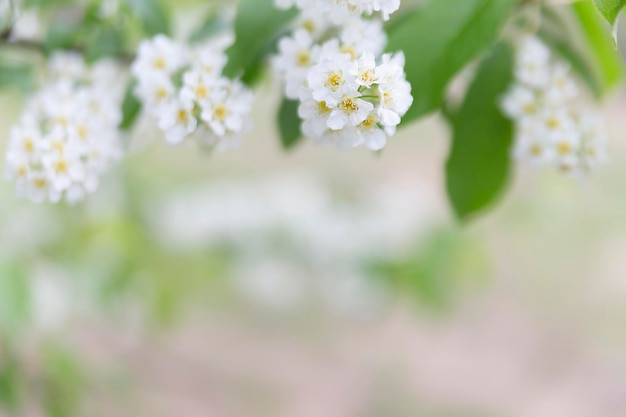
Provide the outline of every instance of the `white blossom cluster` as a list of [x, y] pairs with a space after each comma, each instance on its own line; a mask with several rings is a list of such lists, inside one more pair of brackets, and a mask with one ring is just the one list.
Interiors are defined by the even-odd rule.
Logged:
[[[399, 1], [334, 0], [298, 0], [297, 5], [302, 11], [299, 23], [291, 35], [280, 40], [279, 52], [274, 61], [275, 67], [285, 82], [285, 94], [287, 98], [300, 101], [298, 114], [303, 121], [302, 130], [304, 135], [321, 143], [334, 143], [341, 147], [349, 148], [363, 145], [373, 150], [380, 150], [386, 145], [388, 137], [392, 136], [404, 115], [412, 104], [411, 87], [406, 79], [403, 54], [382, 54], [386, 44], [386, 38], [381, 19], [365, 19], [362, 15], [381, 10], [385, 18], [399, 7]], [[290, 6], [293, 2], [276, 1], [279, 7]]]
[[501, 106], [506, 115], [514, 119], [517, 128], [513, 157], [537, 166], [550, 166], [555, 167], [566, 173], [579, 174], [588, 172], [606, 160], [606, 133], [603, 119], [592, 110], [579, 103], [582, 98], [578, 83], [571, 73], [569, 66], [553, 57], [549, 49], [537, 37], [529, 36], [521, 41], [517, 55], [515, 74], [515, 83], [503, 98]]
[[137, 81], [135, 93], [144, 104], [144, 108], [157, 119], [159, 128], [165, 132], [166, 141], [172, 145], [181, 143], [184, 139], [193, 136], [209, 145], [224, 148], [236, 142], [247, 127], [247, 120], [252, 107], [253, 95], [241, 82], [229, 80], [222, 75], [222, 71], [227, 61], [223, 51], [213, 45], [206, 45], [190, 48], [163, 35], [158, 35], [152, 39], [142, 42], [139, 48], [137, 57], [132, 66], [132, 72]]
[[118, 128], [121, 118], [120, 106], [123, 94], [119, 80], [119, 69], [113, 61], [103, 60], [88, 67], [78, 53], [58, 52], [51, 57], [48, 71], [49, 76], [44, 87], [31, 98], [18, 124], [11, 129], [6, 158], [6, 178], [15, 184], [17, 194], [37, 203], [46, 201], [55, 203], [64, 200], [70, 203], [77, 202], [97, 188], [100, 178], [122, 155], [120, 134]]
[[390, 15], [399, 9], [400, 5], [400, 0], [275, 0], [276, 6], [282, 9], [287, 9], [296, 6], [303, 10], [315, 9], [326, 18], [330, 19], [334, 24], [341, 24], [348, 20], [361, 17], [364, 14], [369, 16], [376, 12], [380, 12], [384, 20], [388, 20]]

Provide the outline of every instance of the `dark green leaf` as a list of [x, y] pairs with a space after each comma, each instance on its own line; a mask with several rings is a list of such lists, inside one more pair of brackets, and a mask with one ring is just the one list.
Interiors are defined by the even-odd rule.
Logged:
[[76, 47], [81, 37], [81, 27], [82, 23], [78, 21], [55, 20], [50, 25], [47, 32], [45, 44], [45, 49], [48, 54], [59, 49], [72, 49]]
[[588, 2], [577, 2], [571, 6], [578, 19], [577, 25], [583, 36], [584, 43], [597, 68], [597, 74], [602, 84], [605, 91], [612, 89], [622, 81], [624, 74], [623, 62], [619, 54], [611, 44], [609, 36], [600, 19], [594, 11], [592, 5]]
[[89, 62], [93, 62], [104, 57], [109, 56], [118, 55], [124, 51], [124, 40], [121, 32], [110, 27], [99, 25], [93, 25], [87, 40], [85, 50], [85, 59]]
[[296, 145], [297, 145], [302, 138], [302, 134], [300, 128], [301, 121], [298, 115], [298, 101], [283, 99], [278, 115], [278, 126], [283, 148], [287, 150], [291, 149]]
[[159, 34], [170, 35], [170, 24], [167, 11], [160, 0], [127, 0], [129, 6], [131, 11], [138, 19], [141, 23], [144, 30], [148, 35], [153, 36]]
[[510, 172], [510, 149], [513, 138], [513, 123], [503, 116], [499, 108], [500, 98], [511, 84], [513, 77], [514, 54], [510, 45], [498, 44], [487, 58], [483, 61], [460, 109], [450, 117], [453, 139], [450, 155], [446, 165], [446, 180], [448, 196], [457, 217], [464, 220], [489, 206], [501, 194], [508, 181]]
[[410, 17], [403, 17], [401, 22], [391, 25], [388, 47], [388, 51], [405, 51], [407, 79], [411, 82], [414, 99], [413, 106], [404, 118], [405, 122], [415, 119], [439, 108], [442, 104], [445, 90], [452, 78], [478, 55], [486, 50], [494, 43], [517, 1], [512, 0], [430, 0], [426, 5], [412, 12]]
[[228, 29], [230, 25], [222, 17], [217, 14], [211, 14], [203, 23], [201, 26], [190, 35], [189, 40], [192, 43], [198, 42], [207, 39]]
[[594, 3], [598, 10], [602, 15], [611, 25], [614, 29], [614, 40], [615, 38], [616, 32], [619, 14], [626, 5], [626, 0], [594, 0]]
[[21, 396], [20, 388], [21, 382], [21, 373], [20, 365], [16, 356], [5, 347], [0, 345], [0, 410], [4, 409], [16, 415], [20, 406]]
[[85, 393], [86, 385], [86, 378], [82, 369], [76, 359], [76, 355], [55, 347], [50, 347], [44, 353], [44, 361], [43, 365], [44, 381], [41, 391], [42, 401], [49, 417], [69, 417], [76, 416], [81, 400]]
[[123, 101], [122, 106], [122, 110], [123, 118], [120, 124], [120, 130], [130, 130], [133, 126], [137, 118], [141, 111], [142, 107], [141, 102], [134, 96], [134, 91], [136, 84], [133, 82], [127, 89]]
[[239, 6], [234, 26], [236, 41], [227, 51], [229, 61], [224, 71], [225, 75], [231, 78], [241, 76], [242, 81], [248, 85], [252, 84], [258, 79], [261, 68], [267, 56], [275, 51], [278, 40], [285, 32], [286, 26], [297, 14], [297, 10], [282, 11], [275, 8], [272, 0], [242, 0]]

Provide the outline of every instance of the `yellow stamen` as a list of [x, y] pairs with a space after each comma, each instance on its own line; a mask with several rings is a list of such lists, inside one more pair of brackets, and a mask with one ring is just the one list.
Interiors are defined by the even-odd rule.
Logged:
[[163, 57], [157, 57], [153, 63], [153, 66], [158, 69], [163, 69], [166, 67], [166, 63]]
[[222, 105], [217, 105], [214, 110], [214, 116], [217, 120], [222, 121], [227, 117], [228, 111], [226, 107]]

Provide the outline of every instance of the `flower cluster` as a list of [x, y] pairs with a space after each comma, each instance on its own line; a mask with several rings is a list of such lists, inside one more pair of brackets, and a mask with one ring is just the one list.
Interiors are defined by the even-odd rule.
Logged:
[[553, 166], [565, 172], [578, 174], [588, 172], [606, 160], [605, 146], [606, 138], [604, 123], [601, 117], [589, 109], [578, 105], [581, 93], [577, 82], [570, 73], [570, 68], [562, 62], [553, 58], [549, 49], [536, 37], [529, 36], [522, 39], [517, 55], [515, 75], [516, 81], [503, 98], [501, 106], [506, 115], [515, 120], [517, 130], [514, 151], [514, 157], [539, 166]]
[[[331, 142], [343, 147], [353, 147], [364, 145], [373, 150], [380, 150], [386, 145], [388, 137], [394, 134], [401, 120], [412, 104], [411, 87], [404, 74], [404, 55], [400, 53], [394, 55], [382, 54], [386, 44], [386, 36], [380, 19], [363, 19], [363, 14], [370, 14], [375, 11], [382, 11], [385, 18], [399, 7], [399, 1], [376, 1], [354, 0], [335, 1], [317, 0], [297, 0], [297, 5], [303, 10], [299, 23], [291, 35], [280, 40], [279, 51], [274, 62], [277, 71], [285, 81], [285, 94], [287, 98], [300, 101], [299, 115], [302, 120], [302, 133], [318, 142]], [[291, 6], [293, 2], [276, 1], [279, 7]]]
[[192, 48], [172, 40], [163, 35], [157, 35], [154, 39], [143, 41], [139, 48], [137, 58], [132, 67], [132, 72], [137, 81], [135, 93], [143, 103], [145, 108], [157, 119], [159, 128], [165, 132], [166, 141], [171, 144], [181, 143], [184, 139], [193, 135], [205, 143], [223, 148], [236, 141], [247, 126], [246, 122], [252, 106], [253, 94], [238, 81], [232, 81], [221, 75], [227, 60], [221, 49], [213, 45], [204, 45]]
[[119, 70], [115, 63], [107, 60], [99, 61], [89, 68], [79, 54], [59, 52], [50, 57], [49, 79], [44, 87], [32, 97], [17, 126], [12, 128], [6, 156], [6, 178], [15, 183], [17, 194], [35, 202], [57, 202], [63, 199], [71, 203], [78, 201], [97, 188], [100, 178], [110, 166], [121, 158], [121, 142], [118, 128], [121, 118], [120, 108], [123, 92], [119, 87]]
[[384, 20], [388, 20], [390, 15], [399, 9], [400, 5], [400, 0], [276, 0], [276, 6], [282, 9], [286, 9], [295, 6], [303, 10], [308, 10], [315, 9], [336, 24], [341, 24], [350, 19], [359, 18], [364, 14], [371, 15], [375, 12], [380, 12]]

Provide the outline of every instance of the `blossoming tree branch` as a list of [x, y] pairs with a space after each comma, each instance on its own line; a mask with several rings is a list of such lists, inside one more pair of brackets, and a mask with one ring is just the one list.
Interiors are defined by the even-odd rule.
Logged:
[[[590, 0], [567, 3], [536, 0], [429, 0], [425, 1], [375, 0], [242, 0], [238, 2], [206, 2], [202, 8], [207, 17], [196, 28], [174, 26], [173, 12], [158, 0], [0, 0], [0, 88], [24, 91], [28, 102], [11, 132], [5, 160], [6, 179], [14, 184], [18, 195], [34, 202], [78, 202], [97, 190], [99, 181], [124, 155], [124, 137], [142, 114], [163, 132], [163, 138], [170, 146], [194, 140], [206, 147], [232, 151], [251, 130], [250, 111], [264, 103], [254, 90], [274, 76], [281, 82], [284, 99], [275, 114], [282, 147], [288, 151], [304, 140], [345, 148], [364, 147], [376, 152], [392, 145], [396, 130], [438, 111], [450, 125], [451, 147], [445, 169], [448, 198], [457, 217], [465, 221], [494, 204], [508, 184], [514, 162], [556, 169], [571, 177], [587, 175], [606, 161], [606, 133], [597, 103], [621, 82], [624, 66], [615, 48], [617, 20], [626, 0]], [[42, 56], [46, 59], [45, 71], [36, 70]]]

